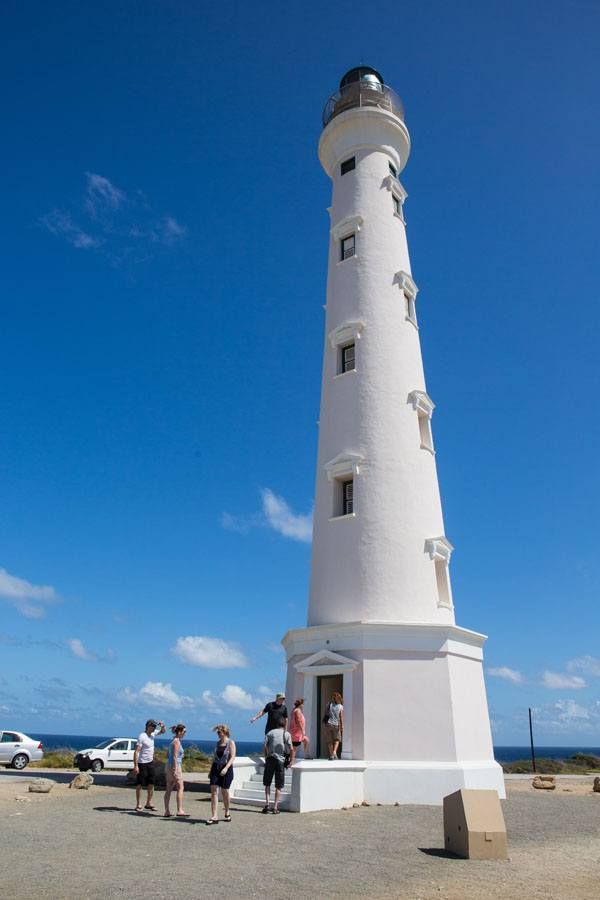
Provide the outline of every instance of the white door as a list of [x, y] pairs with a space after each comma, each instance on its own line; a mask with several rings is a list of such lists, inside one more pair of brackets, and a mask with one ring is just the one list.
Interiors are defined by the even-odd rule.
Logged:
[[107, 754], [106, 768], [128, 768], [128, 762], [134, 756], [129, 750], [130, 741], [126, 740], [116, 742], [108, 747]]
[[10, 763], [18, 750], [22, 743], [18, 734], [6, 731], [3, 731], [0, 740], [0, 762], [5, 763]]

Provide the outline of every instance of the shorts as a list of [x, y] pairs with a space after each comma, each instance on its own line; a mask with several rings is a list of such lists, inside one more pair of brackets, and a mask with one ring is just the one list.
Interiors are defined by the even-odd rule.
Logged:
[[324, 727], [324, 731], [325, 739], [327, 743], [333, 743], [341, 740], [341, 731], [339, 725], [326, 724]]
[[144, 787], [147, 787], [155, 784], [155, 771], [153, 762], [138, 764], [137, 785]]
[[280, 790], [283, 788], [285, 780], [285, 773], [284, 762], [273, 756], [267, 756], [265, 764], [263, 778], [263, 785], [266, 787], [270, 787], [274, 776], [275, 778], [275, 785], [276, 789]]
[[293, 746], [296, 747], [300, 746], [303, 742], [301, 741], [293, 741]]
[[179, 769], [174, 775], [171, 768], [167, 766], [166, 769], [166, 781], [168, 785], [175, 786], [179, 786], [183, 784], [183, 774]]
[[210, 786], [217, 786], [222, 789], [229, 790], [232, 783], [234, 774], [233, 767], [230, 767], [224, 775], [220, 774], [220, 769], [213, 763], [209, 775]]

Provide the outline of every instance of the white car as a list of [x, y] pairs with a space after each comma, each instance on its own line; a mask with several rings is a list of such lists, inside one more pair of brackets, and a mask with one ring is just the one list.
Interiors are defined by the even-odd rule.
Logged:
[[73, 764], [82, 771], [90, 769], [94, 772], [100, 772], [103, 768], [124, 769], [132, 769], [134, 764], [134, 751], [137, 743], [137, 739], [127, 738], [113, 738], [103, 742], [96, 747], [79, 751], [74, 757]]
[[33, 739], [22, 733], [8, 730], [0, 731], [0, 765], [11, 767], [18, 770], [22, 770], [32, 761], [37, 761], [43, 759], [43, 749], [42, 744], [38, 741]]

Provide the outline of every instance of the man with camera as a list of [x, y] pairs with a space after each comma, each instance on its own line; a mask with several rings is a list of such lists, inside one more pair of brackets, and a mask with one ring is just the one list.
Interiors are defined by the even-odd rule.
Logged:
[[140, 733], [134, 753], [134, 764], [133, 771], [137, 778], [136, 787], [136, 812], [142, 812], [141, 800], [142, 790], [147, 789], [147, 797], [144, 809], [155, 812], [156, 808], [152, 803], [155, 783], [154, 761], [154, 737], [165, 733], [165, 726], [162, 721], [157, 723], [154, 719], [149, 719], [146, 723], [144, 732]]

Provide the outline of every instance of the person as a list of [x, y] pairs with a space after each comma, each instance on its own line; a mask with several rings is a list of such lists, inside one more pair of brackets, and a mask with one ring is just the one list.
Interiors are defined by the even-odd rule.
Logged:
[[287, 729], [288, 721], [288, 711], [285, 705], [285, 694], [277, 692], [275, 700], [267, 703], [262, 710], [250, 719], [251, 724], [266, 714], [267, 720], [265, 727], [265, 734], [277, 726], [282, 718], [284, 721], [284, 728]]
[[304, 749], [304, 758], [308, 760], [309, 739], [305, 732], [305, 719], [303, 711], [304, 698], [299, 698], [294, 701], [294, 708], [292, 712], [290, 731], [294, 748], [298, 748], [302, 744]]
[[180, 723], [171, 727], [171, 731], [174, 736], [169, 746], [168, 751], [166, 769], [166, 786], [164, 798], [164, 817], [171, 817], [170, 806], [171, 792], [176, 791], [177, 811], [177, 817], [189, 817], [183, 808], [184, 780], [183, 782], [182, 761], [184, 753], [182, 741], [186, 731], [186, 726]]
[[207, 821], [208, 825], [218, 824], [218, 790], [221, 789], [224, 809], [224, 822], [231, 822], [230, 807], [230, 788], [234, 777], [233, 766], [236, 756], [236, 744], [230, 737], [230, 730], [227, 724], [219, 724], [214, 726], [212, 730], [216, 733], [218, 738], [215, 748], [209, 776], [211, 795], [211, 816]]
[[155, 775], [153, 762], [154, 756], [154, 737], [165, 733], [165, 726], [163, 722], [157, 722], [153, 719], [149, 719], [146, 723], [144, 732], [140, 733], [134, 753], [134, 764], [133, 771], [136, 776], [136, 812], [142, 812], [141, 800], [142, 790], [147, 789], [147, 797], [144, 809], [155, 812], [156, 808], [152, 802], [154, 793]]
[[338, 757], [338, 750], [340, 742], [343, 738], [344, 719], [343, 710], [343, 700], [342, 695], [338, 692], [333, 692], [331, 701], [328, 705], [325, 715], [325, 739], [328, 746], [329, 756], [329, 760], [336, 760]]
[[295, 752], [291, 736], [286, 729], [286, 721], [282, 717], [274, 728], [267, 732], [263, 749], [265, 757], [265, 765], [263, 777], [263, 783], [265, 790], [265, 805], [262, 812], [266, 814], [269, 810], [271, 782], [275, 779], [275, 796], [272, 810], [273, 814], [278, 814], [281, 791], [284, 785], [285, 777], [286, 756], [289, 760], [288, 765], [293, 765]]

